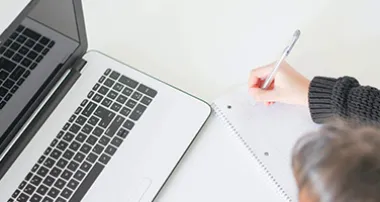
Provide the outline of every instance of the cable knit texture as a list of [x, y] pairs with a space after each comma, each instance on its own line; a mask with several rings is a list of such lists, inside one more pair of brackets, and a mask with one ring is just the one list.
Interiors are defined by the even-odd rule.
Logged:
[[311, 116], [314, 122], [319, 123], [325, 123], [328, 119], [336, 117], [361, 122], [373, 122], [377, 123], [380, 122], [380, 90], [369, 86], [361, 86], [355, 78], [345, 76], [347, 77], [334, 78], [324, 77], [314, 77], [310, 84], [309, 91], [309, 105]]

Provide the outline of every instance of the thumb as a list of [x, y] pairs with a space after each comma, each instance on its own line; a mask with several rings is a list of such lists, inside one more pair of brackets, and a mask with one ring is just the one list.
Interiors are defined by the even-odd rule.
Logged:
[[277, 90], [276, 89], [270, 90], [264, 90], [260, 88], [250, 88], [249, 92], [257, 102], [275, 102], [279, 101], [279, 94]]

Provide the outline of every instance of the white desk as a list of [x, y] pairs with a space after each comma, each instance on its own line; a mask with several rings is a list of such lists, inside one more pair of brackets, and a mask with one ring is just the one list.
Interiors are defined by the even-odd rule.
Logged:
[[[376, 0], [353, 1], [335, 0], [286, 0], [194, 0], [190, 1], [178, 0], [162, 0], [158, 1], [148, 0], [85, 0], [85, 9], [90, 47], [101, 50], [133, 66], [210, 102], [229, 87], [246, 81], [251, 68], [271, 62], [278, 56], [296, 28], [301, 29], [302, 33], [300, 40], [289, 58], [290, 63], [310, 78], [315, 75], [335, 76], [352, 75], [358, 78], [362, 83], [380, 87], [378, 76], [380, 72], [380, 63], [378, 59], [380, 40], [380, 26], [377, 21], [380, 17], [378, 10], [380, 2]], [[202, 133], [156, 201], [169, 202], [220, 201], [254, 201], [255, 190], [250, 186], [256, 178], [252, 173], [253, 167], [247, 154], [243, 151], [228, 136]]]

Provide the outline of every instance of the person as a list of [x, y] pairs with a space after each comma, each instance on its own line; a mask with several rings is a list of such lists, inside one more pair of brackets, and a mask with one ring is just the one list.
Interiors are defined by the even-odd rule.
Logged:
[[259, 88], [271, 71], [274, 63], [252, 70], [248, 82], [250, 92], [257, 102], [263, 102], [269, 105], [279, 102], [296, 105], [303, 105], [308, 107], [312, 120], [316, 123], [322, 124], [322, 127], [301, 137], [294, 146], [292, 160], [293, 175], [298, 186], [300, 202], [375, 202], [380, 201], [380, 157], [380, 90], [370, 86], [363, 86], [353, 77], [345, 76], [337, 78], [317, 76], [309, 80], [297, 71], [289, 63], [283, 62], [270, 87], [266, 90]]

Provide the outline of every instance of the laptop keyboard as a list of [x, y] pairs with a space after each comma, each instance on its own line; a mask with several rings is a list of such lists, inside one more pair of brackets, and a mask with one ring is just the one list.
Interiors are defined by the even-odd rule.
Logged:
[[0, 109], [2, 109], [26, 79], [37, 66], [42, 61], [44, 57], [55, 44], [55, 42], [30, 29], [20, 25], [16, 30], [0, 47]]
[[41, 156], [38, 161], [20, 184], [9, 200], [9, 202], [17, 201], [46, 202], [56, 201], [57, 202], [76, 202], [82, 199], [90, 187], [118, 149], [152, 101], [156, 95], [157, 91], [127, 77], [115, 71], [107, 69], [74, 113], [64, 125], [62, 129]]

